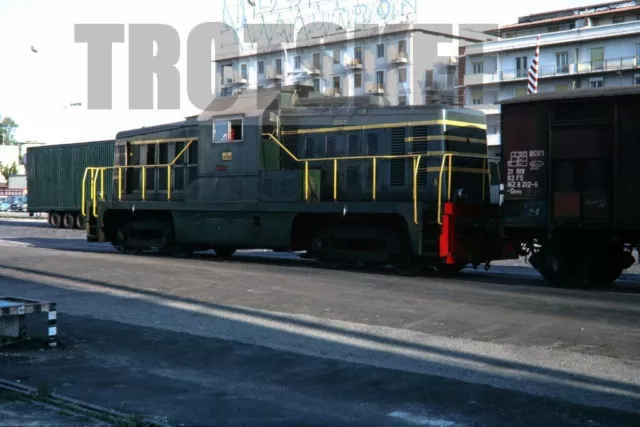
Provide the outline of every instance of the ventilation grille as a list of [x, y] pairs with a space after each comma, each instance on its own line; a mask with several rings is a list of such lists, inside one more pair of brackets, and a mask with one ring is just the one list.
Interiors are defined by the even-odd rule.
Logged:
[[[391, 170], [390, 176], [391, 186], [405, 186], [405, 181], [406, 159], [392, 159], [390, 168]], [[391, 155], [402, 155], [406, 154], [406, 147], [405, 138], [406, 128], [393, 128], [391, 131]]]

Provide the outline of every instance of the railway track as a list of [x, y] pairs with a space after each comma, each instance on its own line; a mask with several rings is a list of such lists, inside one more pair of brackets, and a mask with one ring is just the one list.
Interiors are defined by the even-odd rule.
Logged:
[[103, 425], [111, 425], [125, 427], [164, 427], [169, 425], [167, 423], [146, 419], [142, 417], [117, 411], [97, 405], [63, 396], [53, 393], [45, 387], [35, 388], [3, 379], [0, 379], [0, 390], [11, 394], [13, 399], [43, 406], [56, 411], [62, 411], [85, 418]]

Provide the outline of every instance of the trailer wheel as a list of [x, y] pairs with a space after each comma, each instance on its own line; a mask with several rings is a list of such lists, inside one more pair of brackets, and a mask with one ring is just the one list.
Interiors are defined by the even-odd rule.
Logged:
[[61, 222], [61, 215], [56, 212], [51, 212], [49, 215], [49, 221], [50, 225], [54, 228], [60, 228]]
[[75, 223], [75, 219], [72, 213], [65, 213], [63, 216], [62, 221], [63, 227], [66, 229], [70, 229], [74, 228]]
[[84, 229], [86, 224], [85, 223], [85, 217], [80, 213], [75, 216], [75, 228], [80, 229]]

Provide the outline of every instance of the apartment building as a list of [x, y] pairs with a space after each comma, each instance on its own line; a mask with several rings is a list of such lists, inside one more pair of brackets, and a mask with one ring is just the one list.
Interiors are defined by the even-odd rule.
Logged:
[[[396, 24], [379, 28], [355, 31], [350, 33], [314, 38], [297, 42], [294, 48], [273, 47], [234, 56], [217, 55], [215, 62], [217, 91], [218, 96], [231, 96], [245, 89], [263, 87], [278, 87], [286, 83], [297, 82], [314, 86], [315, 90], [330, 96], [355, 96], [369, 94], [385, 96], [391, 105], [414, 105], [441, 101], [454, 103], [457, 83], [457, 60], [455, 56], [437, 57], [438, 43], [449, 43], [458, 36], [439, 33], [410, 24]], [[463, 38], [469, 42], [480, 41], [476, 39]]]
[[460, 59], [463, 78], [461, 95], [466, 106], [479, 109], [487, 113], [488, 131], [488, 142], [492, 155], [500, 152], [500, 110], [495, 101], [527, 94], [527, 74], [535, 53], [537, 36], [540, 35], [539, 79], [538, 92], [571, 90], [575, 88], [586, 88], [615, 87], [640, 84], [640, 1], [630, 1], [609, 3], [537, 14], [520, 18], [517, 24], [508, 25], [488, 34], [499, 36], [496, 41], [467, 45]]

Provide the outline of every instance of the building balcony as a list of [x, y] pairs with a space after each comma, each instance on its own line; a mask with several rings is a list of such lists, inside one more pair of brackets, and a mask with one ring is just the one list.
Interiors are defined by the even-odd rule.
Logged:
[[407, 52], [400, 52], [390, 59], [390, 64], [393, 65], [403, 65], [408, 63], [409, 62], [409, 58]]
[[[585, 27], [564, 31], [541, 34], [540, 39], [541, 50], [546, 45], [551, 45], [573, 43], [580, 43], [588, 40], [636, 35], [640, 33], [640, 21], [630, 21], [622, 23], [592, 27]], [[535, 48], [537, 40], [537, 35], [526, 36], [481, 43], [471, 45], [466, 47], [465, 52], [465, 56], [479, 55], [484, 56], [501, 52], [515, 50], [522, 50]]]
[[248, 79], [246, 76], [236, 75], [234, 76], [225, 76], [223, 79], [223, 86], [226, 87], [230, 87], [246, 85], [248, 84]]
[[468, 74], [464, 76], [464, 86], [474, 85], [478, 85], [494, 83], [500, 82], [501, 81], [500, 77], [501, 75], [500, 71], [495, 73], [486, 73], [472, 74]]
[[366, 89], [368, 93], [377, 94], [384, 94], [385, 92], [385, 87], [383, 83], [370, 83], [366, 85]]
[[466, 103], [465, 108], [469, 108], [482, 111], [485, 115], [501, 114], [500, 113], [500, 106], [495, 104], [485, 103], [487, 104], [467, 104]]
[[282, 80], [283, 78], [283, 74], [281, 71], [275, 70], [267, 70], [267, 71], [264, 76], [266, 80]]
[[320, 63], [315, 63], [311, 61], [307, 61], [309, 62], [303, 62], [302, 67], [303, 69], [308, 75], [313, 76], [318, 76], [322, 75], [322, 67]]
[[357, 71], [362, 70], [363, 66], [361, 60], [356, 58], [346, 62], [345, 65], [345, 69], [353, 71]]
[[[539, 78], [564, 77], [587, 74], [613, 72], [628, 70], [640, 69], [640, 57], [632, 57], [616, 58], [599, 61], [592, 61], [568, 64], [561, 66], [554, 65], [546, 66], [542, 64], [539, 68]], [[511, 69], [507, 70], [501, 70], [494, 73], [472, 74], [464, 76], [464, 85], [466, 86], [523, 80], [522, 81], [526, 80], [528, 75], [528, 69]]]

